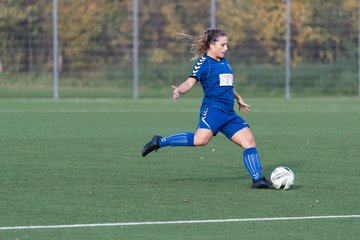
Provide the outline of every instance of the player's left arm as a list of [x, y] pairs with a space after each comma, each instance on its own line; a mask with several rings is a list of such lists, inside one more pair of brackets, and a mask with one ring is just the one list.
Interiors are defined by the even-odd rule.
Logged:
[[240, 95], [235, 89], [235, 88], [233, 89], [234, 97], [239, 106], [239, 110], [246, 114], [247, 112], [248, 114], [251, 110], [250, 109], [250, 105], [246, 104]]

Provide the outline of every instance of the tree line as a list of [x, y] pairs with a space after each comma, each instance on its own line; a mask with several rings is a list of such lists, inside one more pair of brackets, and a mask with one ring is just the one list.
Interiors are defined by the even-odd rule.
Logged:
[[[96, 69], [102, 66], [132, 61], [133, 11], [133, 2], [125, 0], [92, 0], [82, 1], [58, 0], [59, 52], [59, 62], [61, 72]], [[345, 59], [357, 59], [358, 43], [358, 0], [291, 0], [291, 55], [293, 64], [317, 61], [326, 62], [339, 61]], [[268, 61], [280, 64], [284, 62], [285, 46], [286, 6], [285, 1], [273, 0], [217, 0], [216, 22], [218, 27], [223, 29], [228, 33], [232, 50], [240, 55], [245, 62]], [[28, 71], [34, 69], [52, 69], [52, 39], [53, 35], [52, 8], [52, 0], [0, 0], [0, 71]], [[148, 62], [159, 64], [172, 59], [178, 54], [186, 52], [187, 46], [181, 45], [178, 33], [197, 35], [210, 25], [210, 0], [184, 0], [180, 1], [170, 0], [139, 0], [139, 34], [140, 58]]]

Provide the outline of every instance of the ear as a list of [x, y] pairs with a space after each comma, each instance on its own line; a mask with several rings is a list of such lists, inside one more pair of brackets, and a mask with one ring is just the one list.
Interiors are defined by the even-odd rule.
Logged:
[[209, 45], [209, 49], [210, 48], [215, 46], [215, 42], [211, 42]]

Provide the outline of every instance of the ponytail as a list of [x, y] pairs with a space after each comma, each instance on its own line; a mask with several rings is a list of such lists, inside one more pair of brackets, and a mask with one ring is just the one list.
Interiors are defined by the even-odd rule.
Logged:
[[223, 30], [217, 29], [206, 29], [200, 36], [196, 37], [183, 34], [182, 33], [183, 38], [189, 41], [190, 45], [190, 53], [194, 56], [192, 56], [191, 60], [195, 60], [203, 55], [207, 52], [210, 47], [210, 44], [216, 42], [219, 37], [227, 36], [225, 32]]

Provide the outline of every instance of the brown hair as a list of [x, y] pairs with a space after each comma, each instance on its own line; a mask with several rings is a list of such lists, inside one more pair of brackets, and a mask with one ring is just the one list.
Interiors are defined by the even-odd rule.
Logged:
[[183, 34], [180, 34], [184, 37], [183, 38], [189, 41], [190, 45], [191, 46], [190, 51], [193, 56], [190, 60], [195, 60], [205, 54], [209, 48], [210, 44], [215, 42], [217, 41], [219, 37], [227, 36], [225, 32], [223, 30], [217, 29], [206, 29], [200, 36], [196, 37]]

